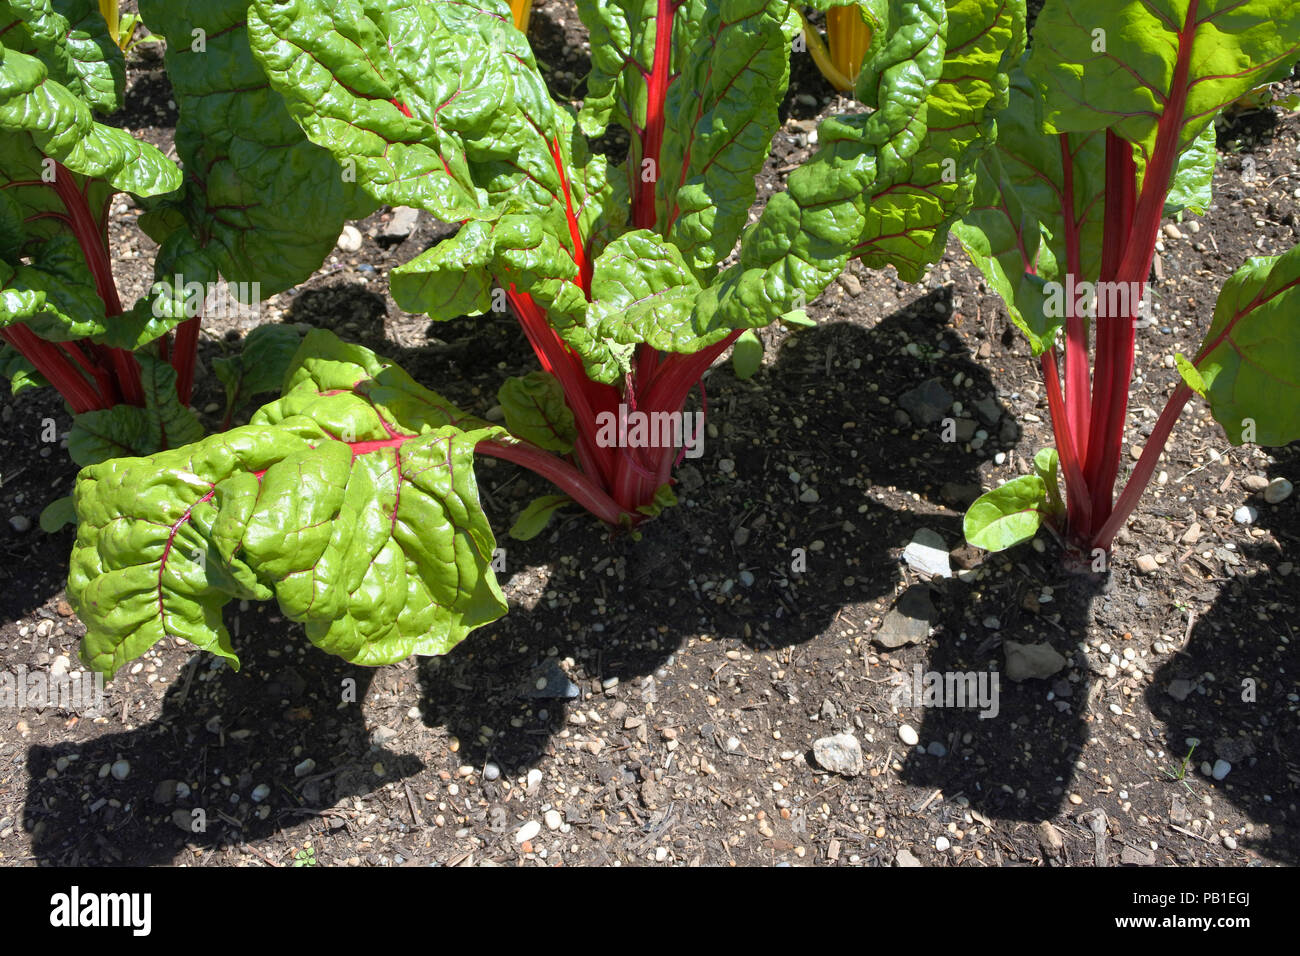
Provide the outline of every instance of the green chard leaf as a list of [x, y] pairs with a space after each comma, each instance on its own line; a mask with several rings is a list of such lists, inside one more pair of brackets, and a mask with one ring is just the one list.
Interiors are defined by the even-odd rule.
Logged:
[[548, 373], [537, 371], [524, 376], [508, 378], [498, 391], [498, 400], [504, 410], [507, 429], [515, 436], [545, 449], [565, 454], [572, 450], [576, 436], [575, 420], [572, 412], [565, 402], [563, 390], [557, 379]]
[[[247, 0], [141, 0], [141, 13], [151, 27], [174, 39], [164, 56], [179, 114], [175, 143], [187, 173], [183, 188], [140, 220], [142, 227], [163, 246], [177, 228], [194, 237], [184, 259], [193, 272], [181, 274], [188, 280], [219, 271], [231, 283], [255, 283], [262, 299], [310, 277], [333, 248], [346, 220], [367, 216], [376, 207], [328, 151], [308, 141], [252, 54], [246, 22]], [[160, 256], [156, 278], [171, 282], [173, 270]], [[210, 266], [194, 262], [199, 255], [210, 257]]]
[[1219, 296], [1211, 325], [1193, 366], [1200, 380], [1192, 379], [1191, 387], [1205, 397], [1215, 418], [1235, 445], [1248, 441], [1268, 446], [1280, 446], [1300, 438], [1300, 337], [1296, 332], [1296, 318], [1300, 311], [1300, 245], [1280, 256], [1252, 258], [1226, 282]]
[[1048, 133], [1110, 131], [1133, 144], [1140, 179], [1154, 155], [1158, 131], [1163, 123], [1171, 131], [1177, 156], [1197, 147], [1197, 141], [1220, 110], [1257, 86], [1285, 75], [1300, 54], [1300, 23], [1293, 0], [1151, 0], [1136, 5], [1126, 0], [1097, 0], [1082, 6], [1069, 0], [1047, 0], [1035, 23], [1035, 41], [1024, 69], [1045, 92], [1044, 128]]
[[1036, 534], [1048, 504], [1048, 488], [1042, 477], [1035, 474], [1021, 476], [980, 496], [969, 508], [964, 518], [964, 534], [968, 543], [989, 551], [1005, 550], [1030, 539]]
[[787, 190], [770, 197], [759, 219], [742, 235], [739, 262], [723, 271], [698, 297], [692, 320], [697, 336], [714, 335], [720, 330], [760, 327], [807, 304], [841, 272], [866, 226], [866, 207], [870, 186], [917, 151], [925, 134], [927, 100], [943, 72], [947, 10], [942, 0], [890, 0], [886, 19], [891, 28], [859, 76], [859, 94], [872, 112], [833, 117], [821, 123], [818, 153], [789, 176]]
[[1039, 131], [1034, 88], [1023, 71], [1012, 75], [1008, 104], [997, 117], [997, 144], [979, 159], [973, 207], [952, 230], [1004, 301], [1014, 323], [1025, 333], [1036, 356], [1051, 346], [1064, 322], [1065, 308], [1055, 309], [1048, 300], [1047, 282], [1065, 286], [1068, 271], [1066, 240], [1065, 175], [1067, 156], [1072, 174], [1072, 218], [1079, 251], [1077, 281], [1095, 282], [1100, 273], [1104, 211], [1105, 138], [1103, 133], [1082, 133], [1048, 137]]
[[470, 418], [366, 349], [345, 345], [323, 330], [310, 332], [287, 378], [283, 397], [257, 411], [249, 425], [143, 458], [118, 458], [82, 469], [76, 485], [77, 530], [68, 594], [87, 630], [81, 655], [89, 667], [111, 673], [165, 637], [179, 638], [238, 663], [220, 611], [231, 599], [276, 599], [285, 616], [305, 624], [309, 638], [322, 649], [359, 664], [378, 665], [414, 654], [443, 654], [476, 628], [498, 618], [507, 608], [490, 565], [496, 542], [479, 504], [472, 464], [477, 442], [505, 437], [504, 430]]
[[108, 409], [83, 413], [75, 417], [68, 441], [69, 454], [78, 465], [84, 467], [120, 457], [143, 456], [189, 444], [202, 438], [204, 430], [194, 413], [179, 402], [176, 385], [176, 373], [171, 365], [145, 352], [136, 355], [140, 364], [145, 403], [143, 407], [120, 403]]
[[99, 10], [97, 0], [0, 0], [0, 37], [10, 49], [36, 56], [45, 64], [53, 78], [83, 98], [95, 109], [107, 115], [121, 108], [125, 82], [125, 59]]
[[213, 360], [213, 370], [225, 388], [228, 416], [259, 394], [280, 390], [288, 371], [292, 366], [302, 341], [302, 333], [294, 326], [273, 324], [259, 326], [251, 331], [243, 341], [241, 351], [235, 355]]
[[522, 511], [509, 531], [510, 536], [516, 540], [525, 541], [535, 538], [547, 527], [557, 511], [573, 501], [568, 495], [545, 495], [535, 499]]
[[853, 253], [873, 269], [892, 264], [905, 281], [918, 281], [927, 267], [942, 256], [950, 226], [972, 207], [977, 177], [976, 164], [995, 139], [996, 115], [1009, 104], [1009, 75], [1025, 45], [1025, 13], [1023, 3], [1005, 3], [1000, 0], [948, 0], [946, 39], [942, 76], [929, 92], [925, 107], [926, 129], [919, 148], [904, 163], [888, 165], [869, 187], [864, 226]]

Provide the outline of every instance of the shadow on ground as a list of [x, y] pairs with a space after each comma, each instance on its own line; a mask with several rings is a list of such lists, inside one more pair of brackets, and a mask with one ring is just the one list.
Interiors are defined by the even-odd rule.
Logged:
[[[1169, 748], [1179, 760], [1187, 751], [1187, 738], [1201, 741], [1193, 752], [1189, 774], [1199, 792], [1214, 789], [1249, 817], [1256, 831], [1236, 840], [1240, 845], [1290, 865], [1300, 864], [1300, 830], [1297, 825], [1297, 789], [1300, 784], [1300, 662], [1297, 650], [1297, 576], [1272, 546], [1260, 546], [1249, 556], [1266, 562], [1268, 569], [1252, 575], [1239, 575], [1223, 588], [1211, 609], [1195, 621], [1185, 646], [1161, 667], [1145, 698], [1153, 714], [1167, 725]], [[1259, 511], [1259, 523], [1290, 544], [1300, 540], [1294, 498], [1274, 507], [1256, 496], [1251, 502]], [[1295, 479], [1300, 468], [1300, 445], [1272, 451], [1277, 461], [1269, 476]], [[1215, 782], [1197, 770], [1206, 761], [1212, 768], [1218, 760], [1226, 760], [1232, 768], [1221, 782]], [[1189, 798], [1193, 813], [1205, 810]]]

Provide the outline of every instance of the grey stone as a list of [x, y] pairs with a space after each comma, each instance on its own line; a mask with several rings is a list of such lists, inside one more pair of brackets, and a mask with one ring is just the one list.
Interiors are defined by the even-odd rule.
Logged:
[[825, 770], [848, 777], [856, 776], [863, 770], [863, 756], [860, 743], [852, 734], [842, 733], [832, 736], [818, 739], [814, 743], [813, 748], [814, 760]]
[[923, 864], [906, 848], [900, 848], [895, 857], [894, 862], [897, 867], [919, 867]]
[[974, 401], [973, 406], [981, 421], [990, 426], [997, 424], [1001, 416], [1001, 410], [995, 398], [988, 396]]
[[1237, 523], [1243, 525], [1251, 525], [1258, 519], [1258, 511], [1255, 507], [1248, 505], [1242, 505], [1235, 510], [1233, 514], [1233, 520]]
[[883, 647], [896, 648], [925, 641], [929, 635], [931, 624], [936, 614], [931, 598], [931, 592], [929, 586], [918, 584], [910, 587], [901, 594], [893, 607], [886, 615], [880, 627], [872, 639]]
[[911, 541], [903, 551], [903, 559], [913, 570], [926, 575], [946, 578], [952, 576], [947, 543], [938, 533], [926, 528], [920, 528], [915, 532]]
[[1254, 743], [1247, 737], [1225, 737], [1217, 738], [1214, 742], [1214, 749], [1217, 757], [1232, 764], [1241, 763], [1255, 754], [1256, 750]]
[[1264, 491], [1264, 500], [1270, 504], [1278, 504], [1290, 497], [1293, 491], [1293, 486], [1290, 481], [1281, 477], [1272, 480]]
[[899, 406], [908, 413], [913, 423], [919, 426], [933, 425], [945, 417], [952, 404], [953, 398], [951, 394], [943, 385], [939, 379], [933, 378], [899, 396], [898, 401]]
[[1166, 693], [1175, 700], [1180, 702], [1185, 701], [1195, 688], [1194, 682], [1186, 679], [1179, 678], [1171, 681], [1166, 689]]
[[1048, 643], [1028, 644], [1007, 640], [1002, 642], [1006, 663], [1005, 673], [1008, 679], [1019, 682], [1029, 679], [1044, 679], [1057, 673], [1067, 665], [1066, 659]]
[[392, 216], [388, 223], [383, 228], [382, 234], [385, 238], [394, 239], [402, 239], [410, 235], [414, 230], [418, 220], [418, 210], [407, 206], [399, 206], [394, 208]]

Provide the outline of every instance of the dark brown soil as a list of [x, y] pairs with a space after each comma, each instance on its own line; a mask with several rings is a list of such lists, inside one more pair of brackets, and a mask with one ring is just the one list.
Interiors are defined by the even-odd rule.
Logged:
[[[872, 639], [898, 594], [920, 581], [899, 556], [919, 528], [959, 546], [963, 505], [982, 488], [1024, 472], [1052, 436], [1030, 353], [955, 243], [920, 287], [855, 267], [810, 308], [817, 329], [765, 331], [765, 367], [743, 382], [722, 362], [706, 378], [711, 425], [703, 457], [678, 469], [680, 505], [644, 527], [641, 541], [616, 537], [575, 511], [530, 543], [503, 539], [515, 511], [545, 488], [539, 478], [488, 459], [478, 465], [484, 500], [507, 549], [506, 589], [513, 611], [447, 655], [367, 671], [322, 654], [268, 605], [227, 611], [244, 667], [238, 673], [186, 647], [160, 645], [112, 682], [103, 714], [0, 710], [0, 861], [11, 864], [343, 865], [596, 864], [893, 864], [903, 848], [927, 865], [1260, 865], [1298, 862], [1296, 593], [1297, 497], [1270, 506], [1241, 486], [1248, 475], [1299, 477], [1297, 449], [1232, 448], [1202, 406], [1186, 412], [1106, 577], [1066, 572], [1053, 540], [980, 559], [972, 575], [929, 582], [937, 616], [925, 643], [885, 652]], [[1222, 281], [1250, 255], [1277, 254], [1298, 242], [1300, 122], [1294, 113], [1243, 116], [1222, 135], [1216, 206], [1161, 251], [1157, 322], [1141, 331], [1129, 439], [1140, 445], [1177, 379], [1164, 357], [1194, 351]], [[387, 297], [386, 273], [447, 233], [422, 214], [417, 232], [394, 246], [375, 241], [390, 210], [356, 224], [367, 238], [359, 254], [336, 253], [311, 280], [266, 304], [262, 319], [326, 326], [392, 357], [461, 406], [485, 414], [501, 380], [534, 367], [522, 334], [505, 315], [435, 323], [399, 312]], [[62, 449], [38, 443], [43, 418], [67, 432], [68, 416], [51, 394], [26, 394], [3, 405], [0, 559], [0, 656], [9, 670], [75, 663], [81, 628], [62, 593], [71, 533], [14, 532], [9, 516], [29, 517], [70, 488], [75, 471]], [[999, 670], [1006, 640], [1049, 643], [1070, 660], [1052, 680], [1002, 681], [999, 716], [900, 704], [898, 692], [914, 671]], [[808, 153], [808, 133], [836, 104], [808, 57], [796, 57], [785, 121], [759, 185], [761, 202]], [[982, 449], [941, 441], [937, 429], [914, 430], [897, 397], [934, 378], [969, 410], [985, 398], [997, 402]], [[553, 0], [536, 5], [531, 37], [558, 90], [580, 97], [587, 59], [573, 6]], [[124, 125], [166, 145], [175, 116], [156, 57], [137, 57]], [[124, 298], [144, 290], [153, 250], [126, 207], [115, 216], [113, 240]], [[853, 779], [827, 774], [811, 759], [813, 740], [847, 730], [862, 742], [867, 768]], [[217, 321], [201, 349], [207, 362], [247, 329]], [[557, 667], [577, 691], [569, 700], [534, 697], [539, 676], [558, 683]], [[204, 376], [194, 404], [216, 428], [218, 388]], [[1222, 757], [1233, 767], [1221, 782], [1200, 769]], [[1255, 525], [1233, 523], [1241, 503], [1259, 508]], [[920, 749], [899, 742], [902, 723], [917, 728]], [[524, 844], [515, 837], [529, 820], [543, 826]], [[1175, 679], [1192, 684], [1183, 701], [1167, 692]], [[1160, 563], [1152, 575], [1136, 572], [1141, 554]], [[130, 764], [124, 780], [108, 771], [120, 759]]]

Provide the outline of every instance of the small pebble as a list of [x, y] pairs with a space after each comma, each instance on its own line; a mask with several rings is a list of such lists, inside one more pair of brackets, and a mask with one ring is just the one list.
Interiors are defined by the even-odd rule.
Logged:
[[1233, 766], [1227, 761], [1219, 758], [1213, 765], [1211, 775], [1216, 781], [1221, 781], [1228, 775]]
[[1233, 519], [1238, 524], [1247, 526], [1253, 524], [1256, 520], [1258, 516], [1258, 511], [1255, 507], [1248, 505], [1243, 505], [1234, 510]]
[[898, 735], [901, 741], [909, 746], [916, 746], [919, 742], [919, 736], [916, 730], [908, 724], [902, 724], [898, 730]]
[[25, 533], [31, 529], [32, 525], [31, 520], [25, 516], [20, 514], [16, 514], [9, 519], [9, 523], [12, 529], [18, 533]]
[[1270, 504], [1278, 504], [1289, 498], [1293, 491], [1293, 484], [1285, 478], [1279, 477], [1273, 479], [1266, 488], [1263, 495], [1266, 502]]
[[544, 815], [544, 820], [548, 829], [553, 830], [558, 830], [561, 826], [563, 822], [562, 816], [558, 810], [554, 809], [549, 809]]
[[541, 830], [541, 824], [535, 820], [531, 820], [523, 825], [517, 832], [515, 836], [515, 842], [521, 844], [531, 840], [539, 834]]
[[250, 795], [253, 802], [258, 803], [262, 802], [271, 793], [271, 788], [265, 784], [258, 784], [252, 791]]
[[940, 836], [935, 841], [935, 847], [937, 851], [944, 852], [948, 850], [951, 845], [949, 840], [945, 836]]
[[121, 781], [125, 780], [129, 774], [130, 770], [130, 764], [126, 759], [121, 759], [114, 762], [111, 766], [110, 772], [114, 779]]
[[499, 766], [492, 762], [485, 763], [483, 774], [484, 780], [492, 781], [499, 778], [501, 772]]

